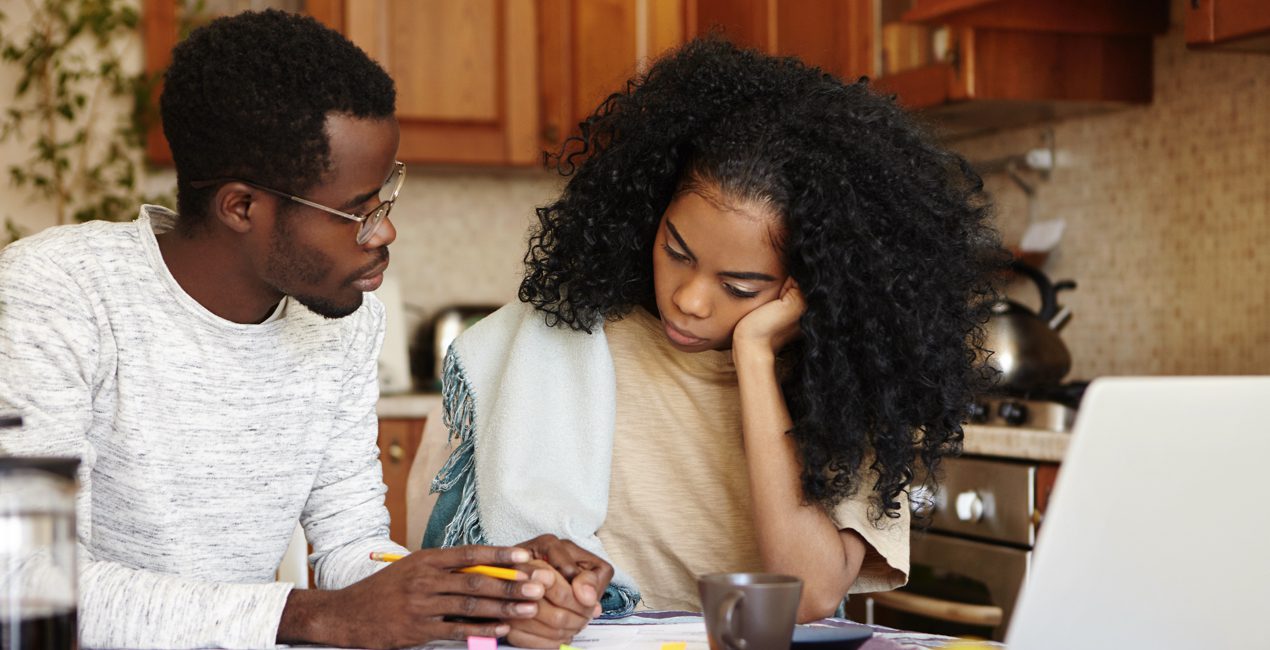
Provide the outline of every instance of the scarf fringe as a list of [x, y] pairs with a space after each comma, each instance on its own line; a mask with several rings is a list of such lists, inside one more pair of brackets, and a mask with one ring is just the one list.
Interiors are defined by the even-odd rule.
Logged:
[[481, 524], [478, 507], [474, 458], [475, 438], [475, 412], [471, 388], [455, 350], [451, 348], [446, 355], [443, 366], [442, 386], [443, 420], [456, 447], [431, 483], [431, 493], [446, 492], [463, 482], [460, 504], [453, 519], [445, 526], [442, 547], [449, 547], [470, 544], [488, 544], [487, 538]]
[[[485, 545], [489, 543], [481, 522], [477, 500], [477, 480], [474, 454], [476, 439], [474, 401], [470, 385], [455, 350], [452, 346], [444, 359], [442, 382], [443, 421], [450, 433], [450, 440], [457, 445], [430, 485], [430, 493], [448, 492], [461, 484], [460, 502], [454, 516], [445, 526], [441, 547], [450, 547], [470, 544]], [[639, 591], [631, 587], [610, 584], [601, 599], [603, 619], [620, 618], [632, 614], [641, 599]]]

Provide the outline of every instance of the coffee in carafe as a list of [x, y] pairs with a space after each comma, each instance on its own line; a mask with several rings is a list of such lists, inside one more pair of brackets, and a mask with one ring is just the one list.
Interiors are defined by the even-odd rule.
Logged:
[[78, 650], [75, 502], [77, 460], [68, 458], [32, 458], [0, 456], [0, 650]]

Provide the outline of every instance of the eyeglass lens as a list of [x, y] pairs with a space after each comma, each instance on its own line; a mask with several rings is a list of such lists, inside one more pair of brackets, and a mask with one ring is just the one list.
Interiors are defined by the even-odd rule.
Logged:
[[362, 221], [357, 237], [358, 244], [364, 244], [371, 238], [390, 211], [396, 196], [404, 179], [404, 166], [397, 165], [392, 174], [381, 188], [379, 195], [381, 203]]
[[361, 222], [357, 237], [357, 244], [365, 244], [374, 234], [390, 210], [392, 204], [386, 201], [376, 208]]
[[378, 198], [382, 201], [387, 201], [392, 200], [399, 189], [404, 176], [404, 166], [399, 164], [394, 167], [394, 169], [392, 173], [381, 188]]

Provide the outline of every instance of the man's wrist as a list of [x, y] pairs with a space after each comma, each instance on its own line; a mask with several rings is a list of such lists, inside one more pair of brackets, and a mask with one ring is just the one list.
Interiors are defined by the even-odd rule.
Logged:
[[332, 634], [337, 630], [337, 626], [330, 626], [326, 606], [334, 592], [315, 589], [293, 589], [290, 593], [283, 611], [277, 634], [277, 642], [286, 644], [309, 643], [340, 645], [337, 639], [332, 638]]

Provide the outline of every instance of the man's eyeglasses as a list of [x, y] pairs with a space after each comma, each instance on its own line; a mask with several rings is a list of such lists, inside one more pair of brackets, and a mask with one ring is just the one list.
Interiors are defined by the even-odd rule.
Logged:
[[357, 245], [364, 244], [372, 238], [379, 226], [389, 214], [404, 182], [405, 164], [398, 161], [378, 193], [380, 203], [374, 208], [361, 215], [352, 214], [305, 199], [280, 190], [273, 189], [248, 180], [233, 178], [217, 178], [190, 182], [190, 188], [201, 189], [230, 182], [240, 182], [301, 204], [327, 212], [343, 218], [358, 222], [360, 226], [356, 238]]

